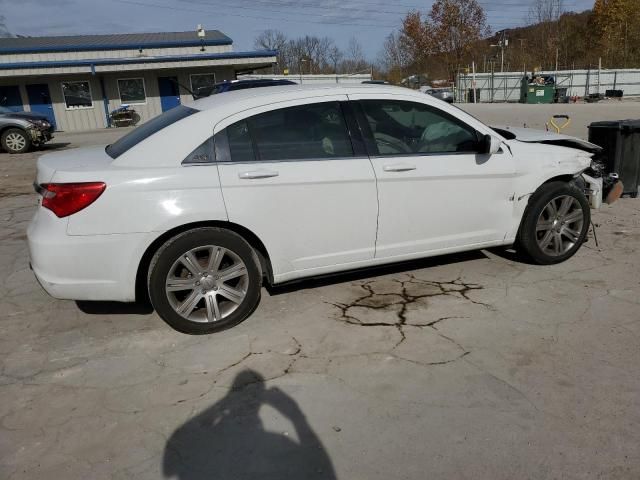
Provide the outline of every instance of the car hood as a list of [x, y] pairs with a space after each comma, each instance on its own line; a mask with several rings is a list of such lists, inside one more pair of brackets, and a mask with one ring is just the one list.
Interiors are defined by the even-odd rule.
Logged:
[[8, 113], [0, 115], [0, 118], [10, 118], [15, 119], [32, 120], [30, 121], [37, 120], [48, 120], [46, 116], [44, 115], [32, 112], [15, 112], [13, 113]]
[[502, 126], [497, 126], [492, 128], [507, 139], [516, 140], [528, 143], [539, 143], [567, 147], [585, 151], [591, 153], [598, 153], [602, 151], [601, 147], [597, 145], [576, 137], [534, 129], [518, 127]]

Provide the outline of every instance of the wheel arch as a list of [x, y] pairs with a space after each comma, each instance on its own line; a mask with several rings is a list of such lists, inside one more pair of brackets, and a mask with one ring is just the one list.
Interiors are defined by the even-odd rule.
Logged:
[[564, 182], [569, 183], [573, 180], [579, 177], [579, 173], [564, 173], [562, 174], [558, 174], [548, 178], [539, 183], [535, 188], [528, 196], [527, 200], [527, 204], [523, 212], [523, 216], [525, 214], [531, 200], [537, 191], [545, 185], [554, 182], [560, 181]]
[[0, 135], [6, 131], [6, 130], [13, 129], [18, 129], [23, 131], [27, 134], [27, 129], [25, 126], [18, 124], [13, 123], [9, 124], [5, 124], [1, 126], [0, 127]]
[[578, 176], [580, 175], [578, 174], [560, 174], [562, 175], [557, 175], [550, 178], [544, 181], [538, 188], [539, 189], [542, 185], [557, 181], [564, 181], [568, 183]]
[[16, 129], [21, 130], [29, 139], [30, 137], [26, 127], [16, 124], [6, 124], [8, 125], [4, 125], [0, 126], [0, 137], [7, 131], [12, 129]]
[[565, 173], [561, 174], [558, 174], [548, 178], [543, 181], [528, 195], [527, 202], [523, 209], [521, 211], [521, 215], [519, 216], [518, 227], [515, 234], [516, 242], [517, 242], [521, 232], [522, 224], [527, 214], [530, 207], [530, 203], [536, 192], [545, 185], [553, 182], [560, 181], [568, 183], [579, 177], [579, 173]]
[[210, 221], [204, 221], [194, 222], [178, 226], [163, 233], [156, 238], [146, 249], [139, 262], [136, 275], [135, 286], [135, 293], [136, 301], [148, 301], [147, 279], [148, 270], [153, 257], [158, 250], [166, 241], [175, 236], [189, 230], [205, 227], [213, 227], [222, 228], [236, 233], [245, 239], [257, 253], [263, 274], [268, 284], [273, 284], [273, 272], [270, 257], [264, 244], [255, 233], [243, 226], [232, 222], [224, 221]]

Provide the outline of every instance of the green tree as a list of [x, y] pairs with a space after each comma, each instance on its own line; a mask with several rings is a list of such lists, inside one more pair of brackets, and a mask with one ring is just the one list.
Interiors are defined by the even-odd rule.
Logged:
[[438, 74], [442, 73], [435, 67], [435, 63], [444, 63], [446, 74], [452, 79], [460, 67], [468, 58], [475, 44], [491, 32], [487, 25], [485, 12], [477, 0], [436, 0], [432, 6], [427, 19], [423, 19], [420, 12], [412, 11], [404, 18], [399, 39], [399, 44], [409, 59], [415, 73], [424, 73], [425, 69], [430, 67]]
[[593, 11], [593, 22], [594, 30], [598, 39], [599, 50], [607, 66], [612, 67], [617, 66], [626, 67], [632, 65], [637, 65], [640, 60], [640, 14], [640, 2], [636, 0], [595, 0]]

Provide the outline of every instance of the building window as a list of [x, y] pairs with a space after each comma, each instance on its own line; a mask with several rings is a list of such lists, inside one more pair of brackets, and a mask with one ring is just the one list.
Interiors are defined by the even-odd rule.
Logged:
[[146, 103], [146, 94], [144, 80], [143, 78], [133, 78], [129, 79], [118, 79], [117, 82], [121, 103], [126, 104], [142, 104]]
[[62, 82], [62, 89], [67, 109], [74, 109], [89, 108], [93, 107], [90, 83], [87, 81], [73, 81], [71, 82]]
[[213, 88], [216, 82], [216, 78], [214, 72], [209, 74], [193, 74], [190, 76], [191, 88], [192, 92], [196, 94], [201, 93], [210, 92]]

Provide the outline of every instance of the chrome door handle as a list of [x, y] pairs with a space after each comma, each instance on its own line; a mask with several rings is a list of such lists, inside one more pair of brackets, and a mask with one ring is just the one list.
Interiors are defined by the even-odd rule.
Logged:
[[396, 164], [386, 165], [383, 166], [383, 170], [386, 172], [402, 172], [414, 170], [415, 170], [417, 166], [409, 164], [401, 163], [400, 164]]
[[278, 171], [274, 171], [261, 169], [261, 170], [241, 172], [238, 175], [240, 179], [258, 179], [275, 177], [279, 175]]

